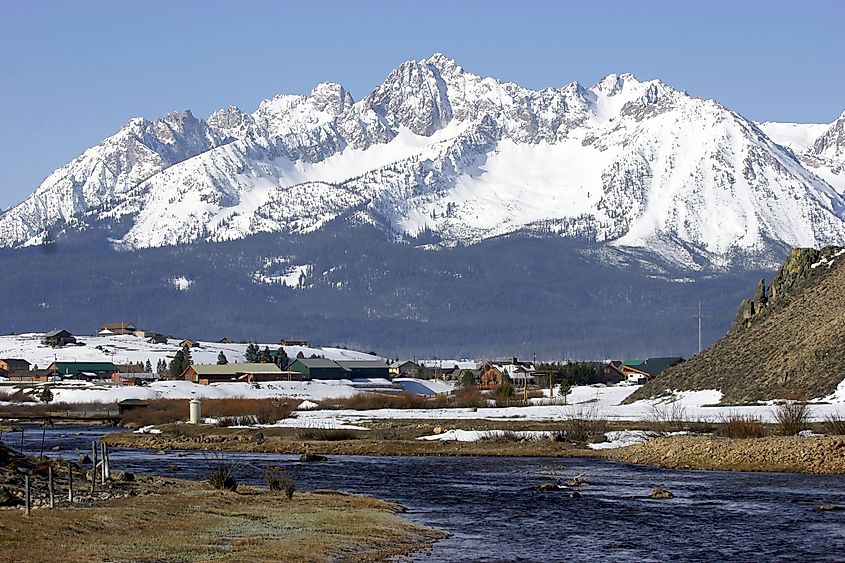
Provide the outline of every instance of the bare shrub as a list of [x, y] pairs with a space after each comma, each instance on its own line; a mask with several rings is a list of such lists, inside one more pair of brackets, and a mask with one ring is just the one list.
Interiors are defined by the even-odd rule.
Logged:
[[777, 404], [773, 407], [773, 414], [775, 422], [775, 426], [778, 433], [783, 436], [792, 436], [808, 427], [810, 416], [810, 408], [806, 403], [790, 401], [784, 401]]
[[519, 432], [510, 430], [496, 431], [485, 431], [481, 436], [481, 440], [502, 443], [517, 443], [532, 440], [532, 436], [527, 436]]
[[443, 395], [435, 398], [435, 403], [439, 397], [444, 397], [451, 404], [447, 405], [459, 408], [477, 408], [486, 406], [487, 401], [479, 388], [473, 385], [460, 388], [455, 391], [451, 397]]
[[209, 468], [209, 475], [207, 479], [209, 483], [214, 489], [235, 491], [238, 485], [236, 477], [237, 464], [227, 459], [222, 455], [213, 455], [209, 458], [206, 458]]
[[265, 480], [270, 490], [276, 492], [282, 492], [288, 500], [291, 500], [295, 489], [294, 482], [283, 468], [276, 466], [269, 466], [265, 473]]
[[686, 409], [681, 403], [675, 401], [667, 403], [652, 403], [648, 408], [645, 418], [646, 421], [652, 424], [662, 431], [678, 431], [683, 429], [687, 420]]
[[826, 416], [823, 423], [823, 426], [825, 433], [833, 435], [845, 435], [845, 416], [835, 413]]
[[608, 425], [606, 420], [601, 417], [598, 409], [594, 406], [589, 406], [571, 410], [565, 413], [561, 429], [554, 437], [556, 441], [585, 442], [589, 440], [592, 436], [603, 435], [607, 430]]
[[297, 439], [304, 440], [327, 441], [337, 441], [359, 439], [362, 431], [315, 426], [317, 427], [307, 427], [297, 428], [295, 434]]
[[390, 427], [387, 427], [370, 430], [369, 436], [378, 440], [402, 440], [402, 434], [398, 429]]
[[719, 417], [719, 425], [715, 432], [719, 436], [738, 439], [753, 438], [759, 438], [766, 435], [765, 427], [759, 417], [751, 415], [743, 415], [732, 412]]
[[379, 393], [358, 393], [350, 397], [336, 399], [326, 402], [330, 405], [339, 408], [343, 408], [357, 410], [367, 410], [389, 408], [403, 409], [416, 408], [427, 408], [426, 403], [427, 399], [425, 397], [414, 395], [410, 393], [404, 393], [397, 395], [391, 395]]

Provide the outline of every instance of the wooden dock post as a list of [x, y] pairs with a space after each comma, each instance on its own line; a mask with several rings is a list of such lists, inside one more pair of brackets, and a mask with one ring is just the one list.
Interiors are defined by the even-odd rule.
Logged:
[[53, 476], [53, 470], [52, 466], [48, 466], [48, 486], [49, 502], [49, 506], [51, 509], [55, 507], [54, 491]]
[[72, 504], [73, 502], [73, 475], [71, 462], [67, 462], [68, 478], [68, 502]]
[[25, 480], [25, 512], [28, 517], [31, 513], [31, 489], [30, 476], [26, 474], [24, 478]]

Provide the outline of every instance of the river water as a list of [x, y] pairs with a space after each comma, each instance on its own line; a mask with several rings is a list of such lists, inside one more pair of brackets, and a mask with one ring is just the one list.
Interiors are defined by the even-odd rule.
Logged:
[[[845, 506], [845, 477], [792, 474], [678, 471], [584, 459], [452, 457], [395, 457], [333, 456], [326, 462], [302, 464], [292, 455], [241, 453], [226, 456], [238, 465], [238, 481], [261, 486], [264, 470], [271, 465], [283, 465], [300, 490], [333, 489], [364, 494], [400, 503], [408, 509], [406, 518], [451, 533], [449, 538], [437, 543], [432, 553], [414, 558], [421, 561], [845, 561], [845, 511], [814, 511], [815, 506], [826, 504]], [[112, 449], [111, 469], [201, 479], [208, 474], [209, 453], [171, 451], [161, 456], [152, 451]], [[49, 455], [75, 460], [79, 451], [90, 451], [91, 441], [113, 429], [73, 426], [47, 430], [44, 446]], [[581, 498], [572, 498], [565, 492], [539, 492], [538, 484], [582, 475], [590, 484], [578, 490]], [[30, 426], [24, 433], [23, 450], [36, 456], [41, 448], [42, 429]], [[646, 498], [655, 486], [671, 490], [676, 498], [660, 501]], [[20, 447], [20, 433], [5, 433], [2, 441], [14, 447]], [[62, 452], [48, 451], [53, 445], [62, 445]], [[169, 473], [173, 464], [182, 468], [181, 472]]]

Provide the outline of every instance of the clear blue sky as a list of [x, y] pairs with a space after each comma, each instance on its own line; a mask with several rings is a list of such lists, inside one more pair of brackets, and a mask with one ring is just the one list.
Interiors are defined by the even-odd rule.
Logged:
[[251, 112], [260, 100], [278, 93], [305, 93], [320, 81], [340, 82], [359, 100], [401, 62], [443, 52], [471, 71], [537, 88], [563, 85], [575, 80], [589, 86], [611, 72], [632, 72], [642, 79], [658, 78], [692, 94], [715, 99], [755, 120], [830, 122], [845, 109], [845, 2], [839, 1], [538, 1], [319, 1], [109, 1], [39, 2], [4, 0], [0, 13], [0, 209], [22, 201], [51, 172], [112, 133], [134, 116], [153, 118], [170, 111], [188, 108], [201, 117], [230, 104]]

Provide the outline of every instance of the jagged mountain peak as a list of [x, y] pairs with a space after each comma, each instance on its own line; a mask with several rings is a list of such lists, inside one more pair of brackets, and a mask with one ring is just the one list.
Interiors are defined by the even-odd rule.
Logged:
[[[122, 217], [130, 230], [121, 244], [130, 248], [238, 238], [261, 232], [309, 232], [354, 209], [401, 235], [432, 231], [448, 243], [473, 242], [522, 230], [642, 248], [693, 268], [705, 262], [727, 264], [735, 256], [765, 256], [772, 248], [845, 242], [845, 202], [790, 152], [770, 141], [762, 129], [713, 101], [692, 97], [657, 80], [642, 81], [628, 73], [608, 75], [588, 89], [576, 82], [538, 90], [470, 73], [442, 53], [402, 63], [358, 103], [341, 84], [323, 81], [306, 94], [280, 94], [261, 102], [251, 115], [233, 106], [216, 111], [204, 121], [183, 110], [154, 121], [132, 120], [120, 131], [50, 176], [32, 198], [0, 217], [0, 245], [36, 244], [57, 222]], [[824, 151], [839, 142], [834, 127]], [[92, 208], [107, 210], [84, 216]]]

